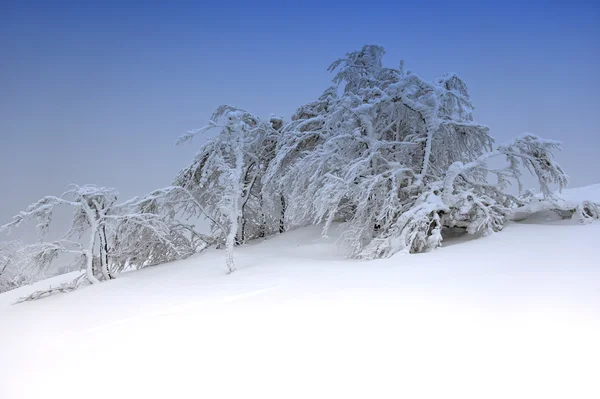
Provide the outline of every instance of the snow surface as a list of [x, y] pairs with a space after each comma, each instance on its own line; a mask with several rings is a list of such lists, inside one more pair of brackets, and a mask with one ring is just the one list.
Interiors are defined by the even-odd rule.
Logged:
[[[336, 237], [319, 238], [321, 227], [304, 228], [239, 248], [236, 252], [237, 272], [227, 276], [223, 251], [209, 250], [190, 259], [120, 275], [118, 279], [38, 301], [12, 305], [15, 300], [32, 291], [73, 278], [77, 273], [56, 277], [0, 295], [0, 398], [485, 398], [600, 398], [600, 222], [584, 225], [543, 216], [524, 223], [510, 223], [503, 232], [472, 241], [461, 236], [446, 240], [443, 248], [421, 255], [397, 255], [389, 259], [366, 262], [345, 260], [337, 248]], [[567, 198], [600, 200], [600, 185], [566, 191]]]

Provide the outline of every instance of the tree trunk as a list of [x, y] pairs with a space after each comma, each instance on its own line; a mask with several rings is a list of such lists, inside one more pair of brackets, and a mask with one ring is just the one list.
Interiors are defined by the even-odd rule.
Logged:
[[236, 236], [236, 240], [235, 245], [238, 246], [244, 243], [245, 239], [246, 219], [242, 217], [238, 219], [238, 224], [240, 227], [239, 231]]
[[266, 215], [264, 211], [263, 200], [262, 194], [260, 194], [259, 201], [260, 201], [261, 217], [260, 226], [258, 236], [259, 238], [263, 238], [265, 237], [267, 232], [266, 221]]
[[106, 234], [106, 228], [103, 224], [99, 230], [100, 244], [100, 259], [102, 271], [103, 276], [107, 279], [114, 279], [110, 272], [108, 257], [108, 244]]
[[280, 196], [281, 206], [281, 210], [279, 228], [279, 232], [281, 233], [285, 232], [285, 220], [286, 204], [285, 199], [283, 195]]
[[95, 245], [95, 239], [97, 227], [92, 224], [91, 235], [88, 249], [84, 252], [86, 257], [86, 275], [88, 279], [92, 284], [99, 283], [99, 280], [95, 277], [93, 267], [93, 249]]
[[232, 218], [232, 222], [229, 233], [226, 240], [226, 264], [229, 274], [236, 270], [233, 254], [235, 245], [237, 228], [238, 228], [237, 224], [237, 218]]

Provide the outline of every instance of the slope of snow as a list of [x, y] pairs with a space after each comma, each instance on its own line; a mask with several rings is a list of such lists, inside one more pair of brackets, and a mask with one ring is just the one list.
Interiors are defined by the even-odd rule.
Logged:
[[[227, 276], [222, 251], [211, 250], [187, 260], [123, 274], [116, 280], [34, 302], [11, 305], [18, 297], [75, 276], [61, 276], [0, 295], [0, 398], [385, 398], [600, 398], [600, 263], [597, 248], [600, 244], [600, 223], [581, 225], [568, 221], [547, 221], [534, 219], [535, 223], [512, 223], [501, 233], [477, 240], [449, 239], [441, 250], [419, 255], [398, 255], [389, 259], [369, 262], [347, 261], [338, 251], [335, 237], [319, 238], [320, 227], [301, 229], [240, 248], [236, 251], [237, 272]], [[600, 185], [566, 191], [566, 198], [600, 200]]]

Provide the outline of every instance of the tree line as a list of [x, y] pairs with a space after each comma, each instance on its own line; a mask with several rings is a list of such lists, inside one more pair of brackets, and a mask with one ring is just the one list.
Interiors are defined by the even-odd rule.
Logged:
[[[415, 253], [430, 251], [442, 245], [444, 229], [460, 229], [469, 234], [487, 234], [500, 231], [507, 222], [543, 210], [552, 210], [566, 218], [575, 217], [585, 223], [600, 216], [600, 205], [586, 200], [574, 207], [561, 200], [559, 193], [567, 184], [567, 175], [553, 158], [561, 143], [527, 134], [497, 146], [488, 127], [473, 120], [473, 107], [466, 84], [457, 74], [447, 74], [430, 82], [405, 69], [402, 61], [397, 68], [383, 67], [384, 47], [369, 44], [334, 62], [329, 68], [334, 75], [332, 84], [318, 99], [299, 107], [289, 120], [274, 116], [264, 120], [242, 109], [224, 105], [216, 110], [207, 126], [179, 138], [180, 145], [213, 128], [218, 134], [201, 145], [195, 159], [175, 177], [171, 185], [141, 197], [119, 202], [117, 190], [89, 185], [71, 185], [61, 196], [46, 196], [13, 217], [13, 221], [0, 227], [6, 233], [28, 221], [36, 222], [41, 241], [30, 244], [13, 241], [0, 242], [0, 292], [37, 280], [62, 255], [68, 255], [83, 273], [73, 282], [33, 294], [30, 299], [110, 280], [126, 269], [146, 267], [188, 257], [209, 247], [223, 248], [227, 272], [235, 271], [234, 248], [252, 240], [308, 225], [323, 224], [323, 235], [336, 223], [343, 229], [342, 240], [348, 257], [363, 259], [385, 258], [399, 252]], [[72, 209], [71, 226], [56, 240], [46, 238], [53, 223], [53, 214], [59, 206]], [[521, 179], [524, 169], [537, 177], [540, 194], [522, 190]], [[210, 233], [202, 234], [188, 220], [199, 217], [210, 221]], [[505, 160], [503, 167], [489, 166], [491, 159]], [[508, 194], [509, 185], [517, 183], [519, 195]]]

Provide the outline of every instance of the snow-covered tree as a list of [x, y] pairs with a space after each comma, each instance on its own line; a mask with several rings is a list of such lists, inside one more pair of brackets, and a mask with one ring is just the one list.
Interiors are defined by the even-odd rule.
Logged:
[[[30, 206], [25, 210], [14, 216], [12, 222], [0, 227], [1, 231], [9, 231], [20, 226], [23, 222], [36, 221], [39, 235], [42, 241], [47, 235], [53, 220], [53, 214], [58, 206], [68, 206], [73, 208], [73, 215], [70, 229], [58, 239], [50, 242], [41, 242], [28, 247], [35, 264], [41, 272], [45, 271], [60, 253], [72, 254], [85, 263], [86, 276], [91, 283], [99, 282], [98, 275], [106, 279], [110, 278], [107, 265], [103, 264], [102, 270], [94, 270], [94, 249], [98, 246], [100, 253], [99, 259], [103, 259], [105, 236], [105, 215], [117, 199], [117, 192], [113, 189], [100, 188], [93, 186], [80, 186], [72, 185], [59, 197], [53, 196], [46, 196]], [[79, 241], [89, 229], [88, 243], [84, 244]]]
[[214, 114], [208, 126], [180, 138], [179, 143], [191, 140], [194, 136], [213, 128], [219, 128], [218, 134], [203, 145], [191, 165], [181, 171], [174, 184], [189, 191], [204, 211], [204, 215], [211, 220], [215, 239], [226, 246], [226, 264], [230, 272], [235, 270], [233, 255], [234, 246], [272, 233], [279, 228], [279, 213], [274, 217], [272, 212], [266, 213], [261, 191], [262, 177], [270, 161], [274, 155], [275, 145], [282, 122], [280, 118], [272, 117], [270, 121], [265, 122], [243, 110], [228, 106], [220, 106]]
[[0, 293], [13, 289], [29, 281], [24, 274], [19, 272], [18, 265], [19, 263], [17, 259], [19, 249], [23, 247], [23, 244], [18, 241], [14, 240], [12, 241], [0, 242]]
[[129, 202], [128, 206], [133, 214], [141, 215], [151, 218], [156, 218], [161, 221], [161, 229], [157, 232], [155, 224], [140, 223], [134, 218], [118, 218], [111, 226], [111, 234], [109, 238], [112, 244], [109, 258], [113, 273], [118, 273], [129, 267], [139, 268], [156, 265], [179, 259], [185, 258], [200, 251], [213, 242], [211, 237], [198, 233], [193, 225], [182, 222], [179, 217], [182, 214], [197, 214], [203, 212], [192, 196], [186, 189], [179, 187], [166, 187], [152, 192], [141, 199], [136, 199]]
[[[9, 231], [28, 221], [36, 221], [41, 242], [20, 247], [9, 261], [10, 267], [22, 275], [43, 274], [60, 255], [69, 255], [84, 273], [85, 279], [78, 279], [68, 287], [59, 287], [60, 291], [75, 288], [85, 282], [93, 283], [114, 278], [114, 273], [120, 271], [126, 266], [140, 267], [189, 256], [199, 247], [197, 238], [190, 229], [184, 233], [184, 226], [174, 219], [175, 211], [194, 206], [192, 197], [182, 188], [158, 190], [143, 198], [137, 198], [117, 204], [117, 190], [88, 185], [82, 186], [72, 185], [60, 196], [46, 196], [15, 216], [12, 222], [0, 227], [0, 231]], [[46, 241], [55, 211], [60, 206], [71, 207], [73, 212], [70, 228], [57, 239]]]
[[[366, 46], [331, 64], [330, 70], [337, 72], [333, 79], [335, 86], [329, 89], [316, 101], [300, 107], [278, 140], [276, 153], [263, 180], [266, 193], [281, 192], [287, 200], [287, 220], [295, 226], [325, 222], [325, 234], [333, 221], [343, 222], [345, 243], [351, 256], [368, 259], [389, 256], [399, 251], [422, 252], [441, 246], [443, 227], [463, 227], [470, 233], [499, 231], [516, 208], [525, 206], [525, 201], [505, 193], [510, 180], [519, 180], [523, 166], [537, 176], [543, 195], [552, 199], [552, 185], [562, 190], [568, 179], [553, 158], [553, 152], [559, 148], [559, 143], [528, 134], [496, 149], [488, 127], [473, 121], [473, 108], [466, 84], [455, 74], [447, 74], [429, 83], [413, 73], [404, 71], [403, 62], [398, 69], [385, 68], [382, 62], [385, 51], [381, 46]], [[507, 164], [506, 168], [492, 169], [485, 163], [493, 157], [505, 157]], [[588, 207], [580, 214], [593, 215], [593, 207]]]

